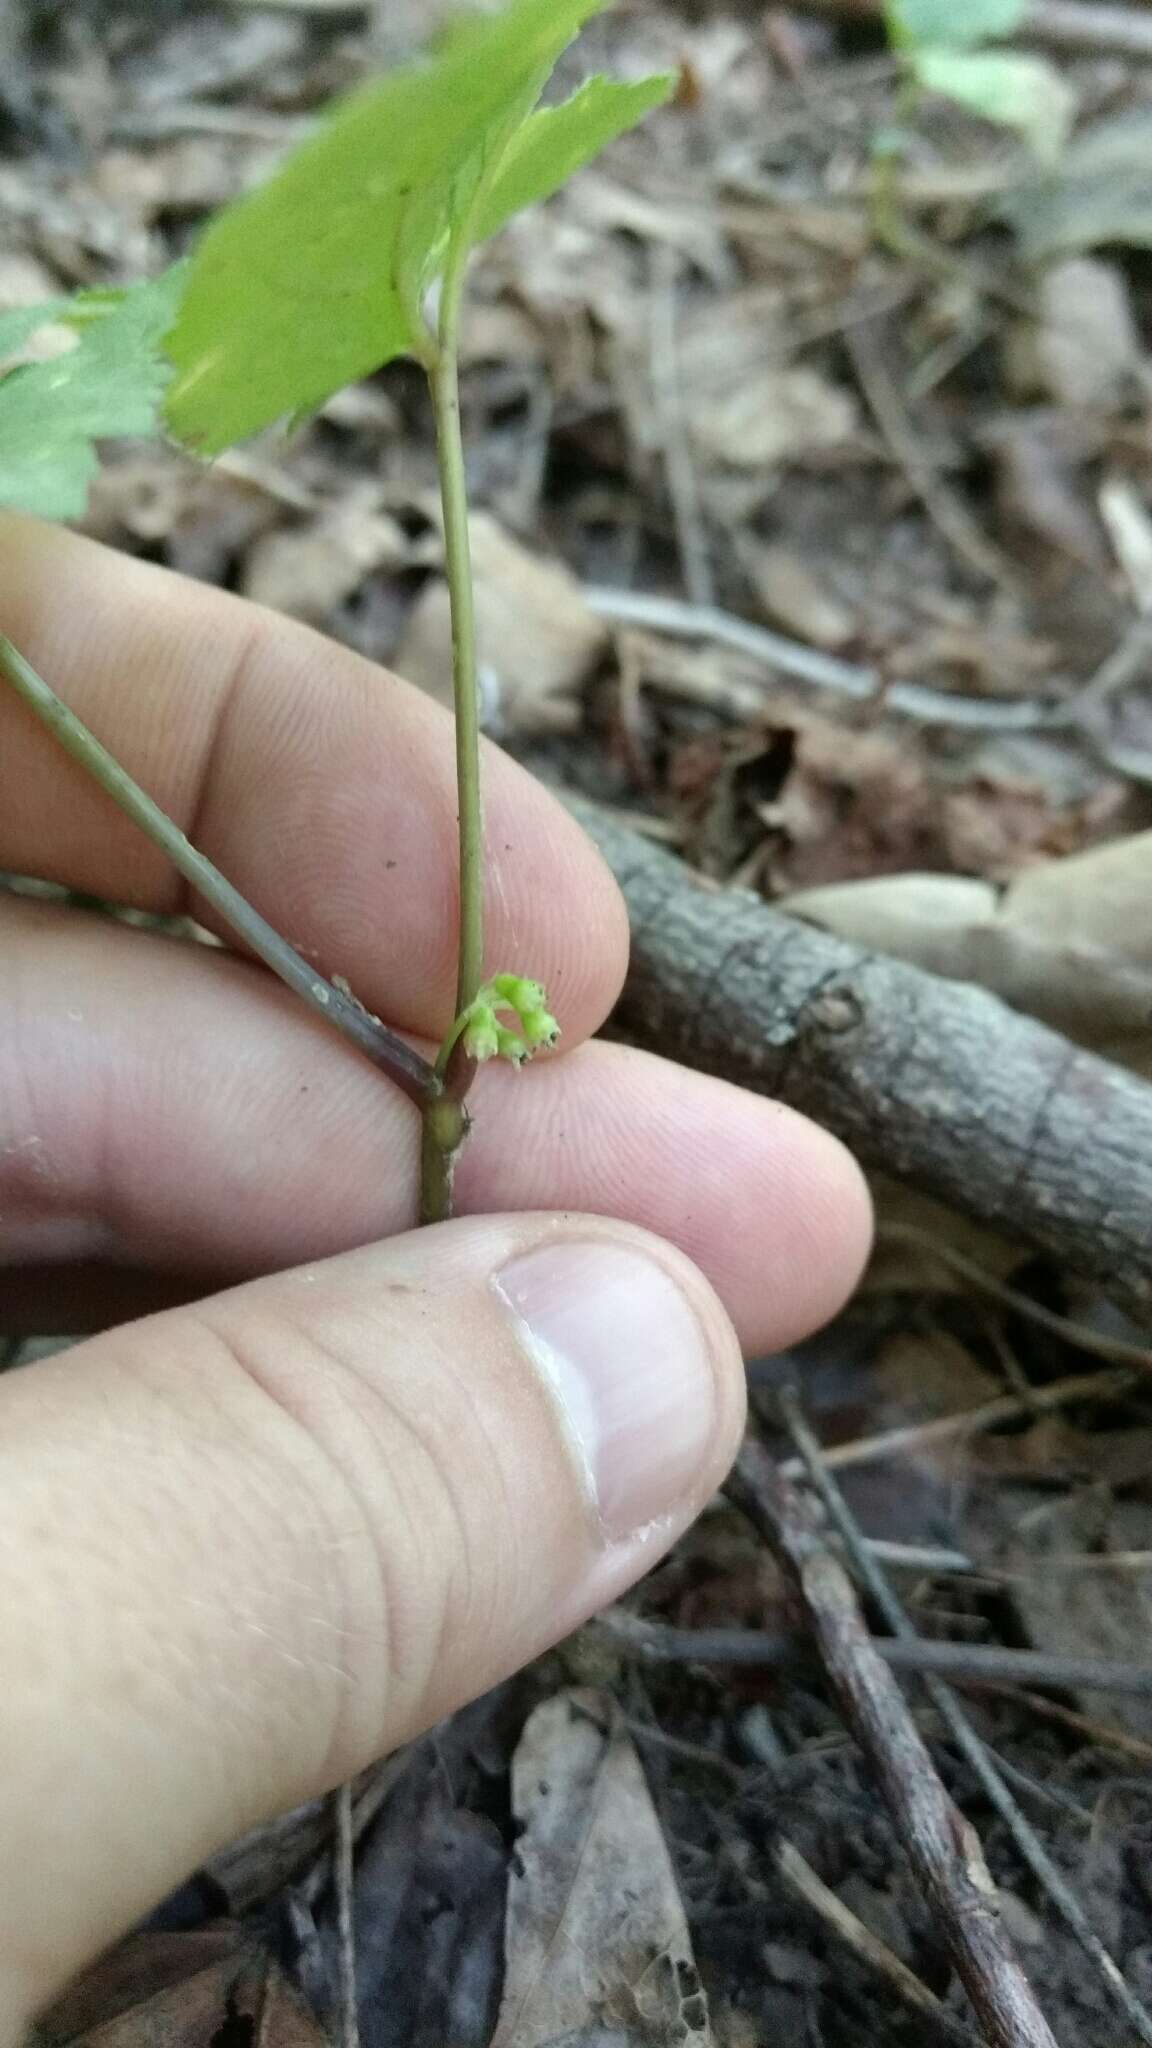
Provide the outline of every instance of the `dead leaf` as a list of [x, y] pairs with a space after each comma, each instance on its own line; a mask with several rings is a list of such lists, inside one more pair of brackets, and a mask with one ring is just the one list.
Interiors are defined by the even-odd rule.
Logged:
[[907, 745], [880, 733], [849, 731], [830, 720], [807, 714], [795, 718], [795, 763], [776, 800], [762, 806], [759, 817], [775, 840], [768, 870], [774, 886], [817, 883], [838, 876], [897, 871], [915, 859], [939, 859], [939, 804], [922, 761]]
[[698, 397], [712, 389], [735, 389], [767, 367], [786, 367], [793, 352], [787, 297], [778, 283], [728, 290], [719, 302], [715, 295], [687, 304], [678, 322], [677, 355], [681, 382], [686, 395]]
[[1047, 269], [1039, 280], [1036, 318], [1011, 332], [1009, 372], [1025, 397], [1039, 396], [1063, 406], [1110, 410], [1122, 406], [1134, 388], [1143, 353], [1128, 286], [1117, 266], [1092, 257], [1072, 257]]
[[151, 107], [235, 89], [260, 77], [299, 54], [304, 34], [303, 23], [269, 10], [219, 21], [212, 36], [204, 35], [202, 23], [192, 19], [173, 26], [163, 38], [123, 69], [137, 105]]
[[1106, 478], [1101, 486], [1098, 501], [1101, 518], [1137, 609], [1144, 614], [1152, 613], [1152, 519], [1142, 496], [1127, 478], [1117, 475]]
[[59, 281], [45, 265], [31, 254], [13, 250], [0, 254], [0, 312], [31, 305], [57, 297], [59, 290]]
[[[966, 1345], [942, 1327], [926, 1331], [901, 1330], [886, 1339], [877, 1351], [875, 1366], [880, 1415], [876, 1428], [893, 1427], [902, 1422], [927, 1421], [972, 1411], [1003, 1393], [1002, 1380], [977, 1362]], [[954, 1446], [946, 1446], [946, 1462], [954, 1462]]]
[[1088, 465], [1101, 451], [1098, 427], [1076, 415], [1047, 408], [1032, 408], [990, 422], [982, 437], [996, 467], [999, 513], [1015, 544], [1046, 567], [1045, 556], [1055, 555], [1059, 573], [1067, 580], [1069, 562], [1103, 577], [1109, 566], [1107, 551], [1087, 486]]
[[[574, 730], [579, 720], [578, 691], [607, 646], [607, 628], [589, 609], [578, 581], [559, 563], [528, 553], [487, 514], [477, 514], [471, 520], [477, 632], [487, 726], [498, 731], [541, 734]], [[446, 582], [437, 578], [421, 593], [393, 661], [398, 672], [444, 704], [452, 702], [452, 648], [450, 609]]]
[[1152, 831], [1126, 836], [1068, 858], [1031, 867], [1012, 881], [1005, 900], [1004, 916], [1014, 927], [1053, 939], [1080, 938], [1112, 957], [1152, 968]]
[[842, 603], [798, 553], [786, 545], [762, 545], [749, 535], [736, 535], [738, 556], [768, 619], [811, 646], [835, 651], [853, 639], [857, 624], [852, 611]]
[[852, 394], [808, 366], [777, 368], [763, 364], [756, 374], [727, 389], [708, 384], [689, 415], [692, 438], [702, 453], [741, 469], [761, 470], [801, 459], [812, 452], [842, 445], [850, 440], [859, 422]]
[[[1027, 695], [1048, 681], [1057, 662], [1054, 646], [1031, 635], [996, 623], [982, 613], [974, 617], [955, 616], [908, 635], [891, 649], [884, 666], [888, 679], [904, 677], [914, 680], [930, 674], [936, 683], [968, 693], [1004, 697]], [[943, 605], [925, 603], [925, 609], [943, 612]]]
[[713, 2037], [671, 1861], [636, 1752], [611, 1701], [594, 1692], [561, 1694], [536, 1710], [527, 1725], [513, 1765], [513, 1808], [524, 1830], [519, 1840], [508, 1904], [506, 1980], [502, 2010], [492, 2048], [540, 2048], [563, 2041], [566, 2048], [711, 2048]]
[[973, 774], [962, 786], [944, 792], [940, 801], [942, 849], [947, 866], [1012, 886], [1017, 876], [1033, 867], [1077, 852], [1115, 819], [1114, 795], [1119, 796], [1119, 785], [1103, 783], [1086, 799], [1059, 801], [1042, 776], [1017, 774], [991, 768]]
[[978, 982], [1015, 1006], [1089, 1045], [1148, 1035], [1152, 1028], [1152, 832], [1130, 835], [1070, 857], [1025, 868], [1000, 896], [987, 884], [960, 877], [919, 873], [870, 879], [794, 892], [781, 906], [858, 945], [886, 952], [949, 978]]
[[686, 260], [719, 285], [730, 273], [723, 240], [712, 210], [695, 203], [669, 203], [668, 196], [643, 194], [609, 177], [602, 170], [585, 170], [572, 186], [565, 201], [575, 217], [595, 230], [598, 240], [625, 232], [648, 241], [662, 242], [680, 250]]
[[[245, 1972], [234, 1994], [230, 2012], [242, 2026], [249, 2022], [251, 2048], [329, 2048], [328, 2038], [311, 2011], [275, 1962], [263, 1967], [263, 1958], [256, 1957]], [[218, 2034], [212, 2048], [219, 2048]]]
[[43, 2048], [149, 2048], [212, 2048], [229, 2022], [241, 2024], [251, 2048], [328, 2048], [323, 2030], [267, 1952], [246, 1938], [238, 1924], [228, 1922], [191, 1933], [147, 1933], [131, 1936], [87, 1971], [41, 2019], [36, 2032]]
[[539, 326], [523, 308], [506, 299], [487, 301], [473, 298], [467, 306], [462, 323], [459, 358], [463, 367], [489, 363], [534, 369], [543, 365], [546, 354], [543, 335]]
[[[61, 2048], [174, 1990], [215, 1978], [218, 2007], [222, 2006], [219, 1983], [230, 1984], [240, 1968], [239, 1932], [235, 1925], [227, 1923], [192, 1933], [145, 1933], [132, 1935], [112, 1949], [78, 1978], [40, 2020], [39, 2029], [49, 2048]], [[198, 2004], [198, 1991], [191, 1997], [191, 2006]]]
[[[1082, 1568], [1085, 1552], [1141, 1552], [1152, 1549], [1152, 1508], [1142, 1500], [1115, 1501], [1106, 1485], [1096, 1484], [1039, 1506], [1018, 1488], [1012, 1496], [1018, 1510], [992, 1563], [1014, 1575], [1013, 1595], [1034, 1647], [1062, 1656], [1128, 1661], [1145, 1653], [1152, 1638], [1152, 1579], [1133, 1571]], [[1076, 1697], [1082, 1709], [1143, 1738], [1152, 1733], [1152, 1701], [1081, 1690]], [[1043, 1481], [1050, 1485], [1052, 1468], [1050, 1462], [1039, 1467]], [[1009, 1513], [1009, 1497], [1001, 1496], [1000, 1514]]]
[[245, 596], [295, 618], [320, 625], [378, 569], [405, 567], [409, 549], [400, 523], [382, 507], [382, 491], [368, 483], [352, 488], [340, 501], [296, 529], [273, 532], [258, 540], [248, 554], [241, 586]]

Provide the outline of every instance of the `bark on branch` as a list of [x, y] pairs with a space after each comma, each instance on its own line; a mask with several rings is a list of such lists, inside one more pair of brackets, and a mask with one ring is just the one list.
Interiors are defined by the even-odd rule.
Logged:
[[632, 963], [616, 1021], [628, 1040], [798, 1107], [841, 1136], [861, 1158], [1096, 1279], [1138, 1313], [1152, 1304], [1152, 1085], [1074, 1045], [983, 991], [863, 951], [773, 910], [749, 892], [712, 890], [677, 860], [589, 804], [570, 798], [571, 806], [601, 848], [627, 898], [633, 933]]

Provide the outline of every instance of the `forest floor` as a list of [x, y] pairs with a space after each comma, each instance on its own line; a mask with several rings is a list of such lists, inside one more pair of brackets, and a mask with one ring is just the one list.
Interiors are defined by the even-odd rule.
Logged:
[[[898, 231], [877, 234], [874, 146], [893, 119], [896, 70], [870, 10], [632, 0], [589, 29], [578, 62], [679, 70], [677, 101], [478, 260], [463, 350], [487, 730], [527, 761], [605, 804], [721, 886], [738, 885], [918, 965], [986, 984], [1144, 1075], [1152, 1072], [1147, 992], [1133, 1013], [1130, 976], [1152, 971], [1152, 400], [1152, 51], [1059, 47], [1079, 125], [1062, 165], [1040, 179], [1005, 135], [937, 105], [920, 120], [901, 173]], [[533, 1814], [523, 1785], [537, 1750], [564, 1789], [572, 1870], [565, 1934], [587, 1957], [586, 2045], [697, 2041], [900, 2048], [979, 2038], [931, 1904], [799, 1624], [793, 1592], [736, 1507], [721, 1500], [626, 1605], [364, 1782], [356, 1883], [363, 2048], [484, 2048], [501, 2007], [506, 1897]], [[845, 1498], [924, 1640], [952, 1646], [955, 1693], [1030, 1825], [1138, 1998], [1152, 2004], [1152, 1385], [1109, 1351], [1145, 1340], [1091, 1282], [883, 1177], [878, 1252], [856, 1299], [833, 1326], [792, 1354], [750, 1363], [754, 1425], [781, 1457], [798, 1456], [777, 1396], [794, 1381]], [[156, 270], [186, 247], [207, 214], [266, 171], [327, 100], [425, 39], [441, 5], [76, 1], [66, 10], [10, 2], [0, 116], [0, 309]], [[291, 440], [273, 435], [204, 469], [166, 448], [110, 450], [84, 526], [107, 542], [291, 612], [447, 698], [450, 651], [430, 420], [419, 377], [401, 364], [333, 400]], [[336, 1935], [324, 1815], [308, 1812], [220, 1859], [47, 2024], [53, 2042], [112, 2027], [118, 2048], [334, 2032]], [[1137, 2037], [930, 1698], [901, 1681], [940, 1776], [982, 1841], [1006, 1926], [1063, 2048], [1114, 2048]], [[653, 1943], [646, 1982], [594, 1898], [629, 1892]], [[699, 1631], [755, 1630], [765, 1662], [728, 1662]], [[279, 2006], [239, 1986], [256, 1944], [276, 1959]], [[522, 2048], [557, 2037], [545, 2003], [504, 2038]], [[1038, 923], [1013, 890], [1043, 870], [1050, 893]], [[209, 2026], [200, 1994], [208, 1970], [226, 1991]], [[1085, 983], [1081, 941], [1117, 968]], [[1089, 1682], [1103, 1664], [1127, 1666], [1126, 1690]]]

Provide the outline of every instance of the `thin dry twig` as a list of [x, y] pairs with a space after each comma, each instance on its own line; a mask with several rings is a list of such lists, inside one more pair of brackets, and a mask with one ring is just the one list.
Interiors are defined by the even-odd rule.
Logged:
[[1045, 1330], [1074, 1344], [1077, 1348], [1115, 1365], [1128, 1366], [1143, 1372], [1152, 1372], [1152, 1349], [1093, 1331], [1088, 1325], [1054, 1312], [991, 1274], [977, 1262], [916, 1225], [892, 1222], [877, 1226], [877, 1243], [905, 1243], [927, 1252], [971, 1284]]
[[[1083, 1688], [1152, 1699], [1152, 1667], [1111, 1661], [1058, 1656], [988, 1644], [880, 1637], [872, 1639], [875, 1652], [898, 1674], [941, 1676], [955, 1682], [1020, 1684], [1073, 1691]], [[771, 1631], [719, 1627], [704, 1629], [676, 1628], [643, 1620], [615, 1608], [598, 1617], [595, 1626], [609, 1633], [615, 1643], [647, 1662], [723, 1664], [761, 1668], [783, 1668], [811, 1662], [811, 1646], [805, 1635], [785, 1630]]]
[[341, 2048], [360, 2048], [359, 2010], [356, 1972], [354, 1787], [346, 1781], [331, 1796], [334, 1830], [333, 1877], [336, 1908], [339, 1963], [340, 2034]]
[[962, 1551], [940, 1547], [914, 1545], [883, 1539], [869, 1538], [869, 1548], [880, 1561], [898, 1568], [932, 1575], [965, 1576], [978, 1573], [980, 1568], [975, 1560]]
[[1078, 1827], [1091, 1828], [1093, 1824], [1093, 1813], [1067, 1793], [1038, 1779], [1014, 1764], [1000, 1752], [989, 1747], [987, 1753], [995, 1768], [1010, 1785], [1014, 1785], [1023, 1796], [1048, 1809]]
[[949, 1799], [895, 1681], [868, 1635], [850, 1579], [819, 1533], [807, 1505], [783, 1477], [760, 1445], [747, 1443], [727, 1489], [785, 1566], [802, 1600], [849, 1725], [877, 1774], [901, 1841], [940, 1918], [955, 1966], [989, 2042], [996, 2048], [1056, 2048], [1055, 2041], [1010, 1944], [996, 1909], [994, 1890], [976, 1839]]
[[[954, 2044], [954, 2048], [981, 2048], [977, 2036], [964, 2023], [952, 2015], [877, 1934], [867, 1927], [822, 1880], [792, 1840], [777, 1829], [773, 1831], [766, 1853], [782, 1882], [802, 1904], [815, 1913], [826, 1928], [868, 1967], [877, 1971], [904, 2002], [919, 2014], [932, 2020], [939, 2037]], [[759, 1904], [769, 1898], [769, 1888], [758, 1878], [754, 1878], [741, 1851], [745, 1844], [729, 1818], [721, 1812], [715, 1815], [723, 1849], [736, 1877]], [[722, 1761], [742, 1787], [752, 1774]], [[640, 1729], [641, 1734], [651, 1736], [652, 1729]], [[699, 1760], [710, 1762], [717, 1760], [706, 1756]]]
[[584, 594], [592, 610], [610, 623], [644, 629], [682, 639], [711, 641], [744, 655], [771, 671], [917, 720], [972, 730], [1005, 731], [1060, 730], [1070, 722], [1063, 708], [1030, 699], [1007, 701], [965, 696], [899, 682], [888, 685], [878, 670], [839, 659], [713, 606], [695, 605], [667, 597], [604, 586], [588, 586]]
[[[782, 1882], [802, 1904], [816, 1914], [826, 1929], [868, 1967], [878, 1972], [896, 1993], [915, 2012], [930, 2019], [940, 2037], [954, 2044], [954, 2048], [981, 2048], [977, 2037], [966, 2024], [954, 2016], [879, 1936], [864, 1924], [825, 1883], [789, 1836], [774, 1828], [766, 1852]], [[723, 1849], [739, 1880], [759, 1903], [768, 1899], [768, 1888], [752, 1876], [740, 1851], [744, 1844], [730, 1818], [720, 1812], [716, 1817]], [[698, 1752], [695, 1759], [709, 1763], [721, 1761], [742, 1788], [753, 1773]], [[782, 1754], [782, 1764], [797, 1761]], [[652, 1736], [651, 1728], [642, 1728], [640, 1734]], [[693, 1745], [674, 1745], [680, 1749], [692, 1749]]]
[[882, 342], [883, 327], [878, 321], [860, 322], [845, 329], [845, 343], [861, 388], [891, 454], [940, 533], [962, 561], [977, 574], [1008, 590], [1014, 587], [1015, 579], [1009, 562], [987, 538], [956, 493], [948, 485], [916, 431], [893, 378]]
[[[1105, 1552], [1053, 1552], [1045, 1554], [1041, 1568], [1045, 1574], [1054, 1573], [1073, 1574], [1114, 1572], [1121, 1575], [1126, 1574], [1143, 1575], [1152, 1571], [1152, 1550]], [[1034, 1576], [1033, 1572], [1005, 1572], [995, 1574], [999, 1581], [1009, 1584]]]
[[[981, 1406], [923, 1423], [912, 1424], [850, 1441], [823, 1451], [823, 1461], [829, 1470], [840, 1470], [926, 1448], [956, 1438], [969, 1437], [1031, 1415], [1042, 1415], [1081, 1400], [1109, 1400], [1121, 1396], [1135, 1384], [1131, 1372], [1095, 1373], [1072, 1376], [1029, 1391], [1028, 1396], [1001, 1396]], [[784, 1461], [781, 1468], [787, 1479], [805, 1478], [805, 1461], [798, 1457]]]
[[973, 2048], [976, 2040], [970, 2029], [954, 2018], [935, 1996], [879, 1937], [875, 1934], [827, 1887], [793, 1843], [783, 1836], [777, 1836], [772, 1857], [780, 1877], [794, 1895], [817, 1914], [823, 1923], [862, 1961], [880, 1973], [906, 2005], [930, 2018], [944, 2039]]
[[1069, 719], [1076, 723], [1088, 719], [1133, 685], [1146, 682], [1152, 654], [1152, 622], [1147, 615], [1142, 614], [1132, 621], [1118, 643], [1100, 664], [1094, 673], [1066, 702], [1064, 709]]
[[[741, 654], [772, 672], [921, 722], [948, 725], [967, 730], [1056, 732], [1080, 728], [1099, 754], [1125, 774], [1152, 779], [1151, 757], [1117, 748], [1093, 730], [1093, 721], [1101, 706], [1138, 678], [1148, 659], [1149, 625], [1144, 619], [1084, 685], [1061, 703], [1029, 699], [997, 700], [935, 690], [914, 683], [888, 683], [878, 670], [825, 653], [705, 602], [693, 602], [605, 586], [588, 586], [584, 592], [591, 609], [610, 623], [689, 640], [707, 640]], [[728, 683], [735, 715], [749, 715], [752, 688], [733, 679]], [[682, 681], [675, 688], [690, 693]]]
[[[1007, 1788], [1004, 1778], [952, 1691], [942, 1679], [921, 1674], [921, 1681], [929, 1698], [1032, 1871], [1140, 2039], [1152, 2045], [1152, 2020], [1090, 1923], [1083, 1907]], [[789, 1430], [827, 1513], [850, 1554], [855, 1571], [896, 1638], [906, 1643], [920, 1641], [906, 1611], [879, 1565], [868, 1554], [857, 1523], [826, 1465], [820, 1446], [805, 1417], [796, 1394], [786, 1389], [781, 1392], [781, 1405]]]
[[720, 1753], [671, 1734], [660, 1726], [624, 1715], [623, 1724], [640, 1746], [646, 1743], [682, 1760], [722, 1775], [734, 1789], [742, 1787], [748, 1776], [748, 1770]]
[[684, 583], [690, 601], [707, 608], [715, 602], [715, 587], [708, 540], [683, 398], [677, 336], [678, 293], [681, 262], [680, 252], [670, 243], [659, 243], [652, 251], [651, 336], [651, 379], [660, 428], [665, 471], [673, 511]]
[[[234, 1916], [241, 1917], [291, 1884], [313, 1908], [328, 1890], [334, 1875], [334, 1817], [331, 1798], [319, 1798], [258, 1826], [205, 1862], [204, 1869], [222, 1891]], [[357, 1841], [376, 1817], [405, 1766], [408, 1750], [402, 1750], [370, 1767], [357, 1780], [354, 1788], [353, 1831]]]
[[984, 1684], [977, 1680], [981, 1687], [1018, 1703], [1022, 1703], [1040, 1717], [1052, 1720], [1084, 1736], [1092, 1745], [1114, 1750], [1146, 1765], [1152, 1765], [1152, 1743], [1112, 1727], [1078, 1711], [1023, 1688], [995, 1683]]

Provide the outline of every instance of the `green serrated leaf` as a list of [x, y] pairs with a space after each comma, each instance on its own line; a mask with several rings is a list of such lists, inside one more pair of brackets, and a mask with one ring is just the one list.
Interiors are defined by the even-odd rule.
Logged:
[[885, 0], [885, 14], [890, 38], [897, 47], [911, 51], [933, 47], [952, 50], [971, 49], [983, 43], [1013, 35], [1020, 26], [1027, 11], [1027, 0]]
[[915, 75], [926, 90], [949, 97], [987, 120], [1021, 132], [1042, 161], [1056, 162], [1067, 141], [1075, 111], [1075, 98], [1068, 84], [1052, 66], [1041, 58], [1012, 53], [923, 50], [912, 59]]
[[478, 242], [492, 234], [516, 213], [558, 191], [569, 177], [602, 149], [670, 97], [677, 85], [676, 73], [654, 75], [636, 83], [624, 83], [601, 76], [593, 77], [565, 103], [536, 111], [517, 130], [486, 193], [474, 227], [474, 240]]
[[18, 354], [36, 333], [50, 324], [79, 332], [117, 308], [134, 292], [152, 291], [151, 283], [139, 286], [96, 286], [27, 307], [15, 308], [0, 316], [0, 361]]
[[15, 344], [17, 348], [47, 321], [58, 320], [77, 329], [77, 343], [67, 354], [17, 367], [0, 378], [0, 504], [55, 518], [81, 517], [98, 463], [93, 443], [101, 438], [153, 433], [171, 369], [159, 346], [173, 319], [183, 280], [179, 265], [158, 279], [120, 291], [93, 293], [10, 316], [0, 326], [0, 342], [17, 332], [22, 314], [37, 315]]
[[453, 234], [469, 240], [484, 186], [497, 175], [516, 128], [534, 104], [559, 54], [583, 23], [611, 0], [515, 0], [502, 12], [456, 25], [435, 56], [390, 75], [346, 100], [265, 186], [237, 202], [211, 224], [192, 259], [188, 288], [168, 346], [177, 372], [165, 408], [176, 435], [211, 453], [288, 416], [299, 416], [400, 353], [419, 353], [427, 345], [419, 308], [427, 286], [443, 267]]
[[73, 302], [63, 297], [32, 306], [12, 309], [0, 316], [0, 360], [16, 355], [38, 331], [47, 325], [61, 322], [71, 310]]

